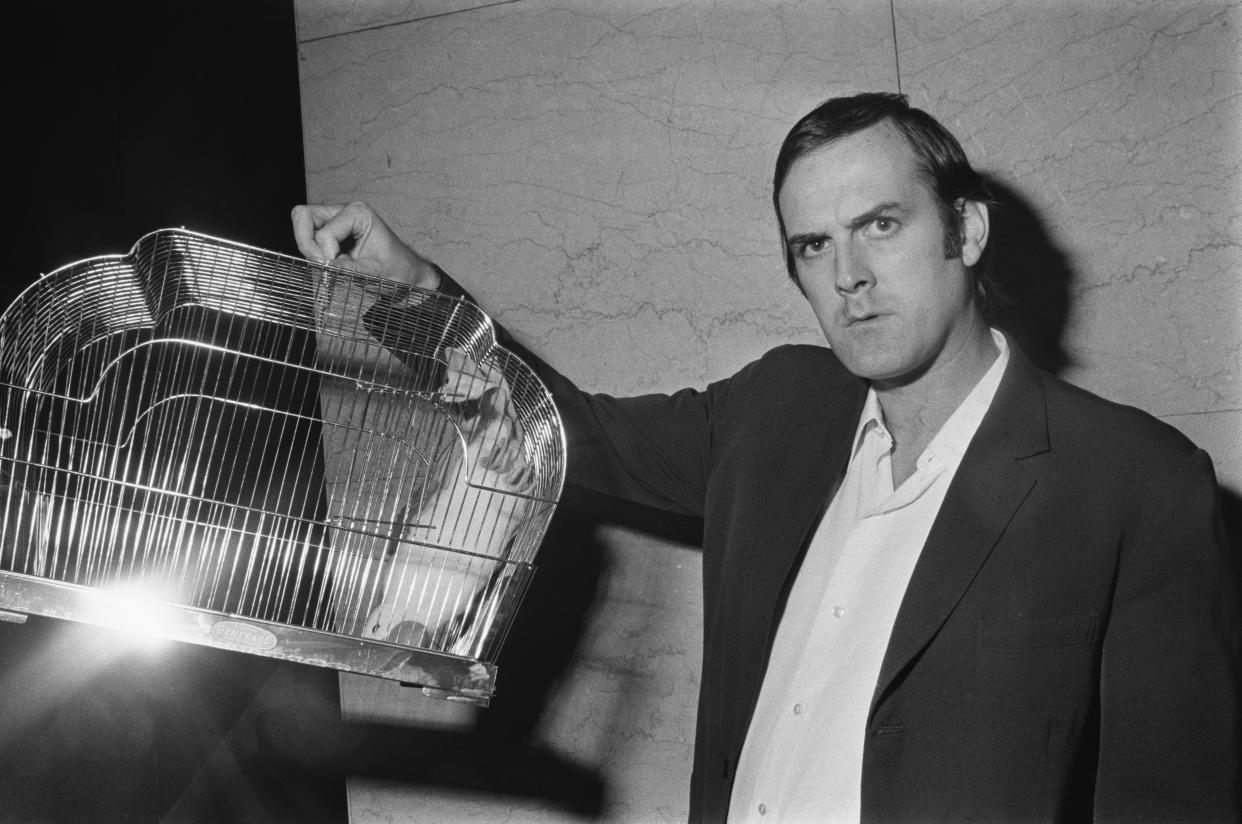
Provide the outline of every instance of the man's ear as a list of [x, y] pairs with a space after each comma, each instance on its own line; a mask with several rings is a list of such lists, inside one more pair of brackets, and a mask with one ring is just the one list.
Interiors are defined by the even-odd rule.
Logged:
[[972, 266], [980, 260], [989, 238], [989, 210], [985, 204], [975, 200], [961, 199], [956, 206], [963, 218], [962, 229], [961, 257], [965, 266]]

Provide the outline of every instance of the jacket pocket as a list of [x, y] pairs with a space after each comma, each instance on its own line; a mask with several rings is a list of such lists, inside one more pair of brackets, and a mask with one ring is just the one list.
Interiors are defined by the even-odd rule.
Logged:
[[1090, 644], [1095, 641], [1099, 622], [1096, 615], [1045, 618], [1030, 618], [1022, 616], [982, 617], [979, 623], [979, 645], [986, 648], [1005, 649], [1030, 649], [1060, 647]]

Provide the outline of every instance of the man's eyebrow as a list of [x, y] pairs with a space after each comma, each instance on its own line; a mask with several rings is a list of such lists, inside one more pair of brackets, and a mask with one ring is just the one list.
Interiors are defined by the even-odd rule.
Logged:
[[[854, 218], [848, 223], [847, 230], [854, 231], [865, 226], [880, 216], [902, 210], [901, 204], [896, 201], [886, 201], [875, 206]], [[787, 236], [786, 245], [792, 247], [803, 245], [816, 241], [831, 240], [831, 234], [824, 232], [807, 232]]]
[[900, 204], [894, 201], [890, 201], [879, 204], [851, 220], [848, 225], [850, 230], [856, 230], [865, 226], [884, 214], [900, 209]]
[[793, 247], [803, 245], [816, 241], [831, 239], [828, 234], [820, 232], [807, 232], [788, 236], [786, 240], [786, 246]]

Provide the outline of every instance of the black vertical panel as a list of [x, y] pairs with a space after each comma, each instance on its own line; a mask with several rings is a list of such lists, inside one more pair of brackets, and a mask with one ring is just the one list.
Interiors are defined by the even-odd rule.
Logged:
[[[0, 307], [43, 272], [93, 255], [125, 253], [142, 234], [167, 226], [180, 226], [292, 254], [288, 217], [290, 206], [305, 200], [295, 24], [292, 0], [165, 2], [17, 3], [5, 10], [5, 106], [7, 227]], [[339, 775], [286, 768], [264, 750], [263, 719], [273, 708], [305, 708], [305, 717], [331, 717], [338, 705], [333, 672], [189, 645], [171, 644], [154, 651], [136, 648], [106, 630], [33, 617], [25, 625], [0, 622], [0, 820], [76, 822], [237, 821], [343, 821], [345, 785]]]
[[166, 226], [183, 226], [280, 251], [293, 251], [288, 228], [288, 208], [305, 198], [294, 16], [289, 0], [166, 2], [24, 4], [7, 26], [22, 48], [6, 50], [6, 74], [14, 101], [5, 131], [17, 139], [18, 150], [9, 154], [17, 177], [17, 229], [9, 279], [26, 278], [89, 255], [125, 252], [141, 234]]

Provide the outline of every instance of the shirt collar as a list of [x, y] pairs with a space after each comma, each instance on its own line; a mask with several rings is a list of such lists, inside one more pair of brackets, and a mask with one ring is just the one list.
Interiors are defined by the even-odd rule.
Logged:
[[974, 387], [933, 438], [918, 461], [920, 465], [934, 454], [946, 467], [954, 468], [958, 465], [991, 404], [1009, 360], [1009, 349], [1004, 335], [992, 328], [991, 333], [999, 351], [997, 358]]
[[878, 401], [878, 396], [874, 389], [869, 387], [856, 431], [850, 457], [856, 456], [865, 438], [870, 431], [877, 430], [887, 433], [883, 418], [883, 413]]
[[[947, 468], [955, 468], [960, 462], [974, 434], [991, 404], [1009, 360], [1009, 349], [1005, 336], [993, 327], [990, 332], [999, 352], [996, 359], [933, 438], [916, 463], [921, 468], [934, 454]], [[855, 435], [851, 455], [856, 455], [865, 437], [873, 430], [887, 432], [877, 394], [873, 388], [869, 387]]]

